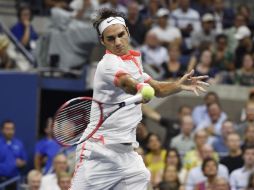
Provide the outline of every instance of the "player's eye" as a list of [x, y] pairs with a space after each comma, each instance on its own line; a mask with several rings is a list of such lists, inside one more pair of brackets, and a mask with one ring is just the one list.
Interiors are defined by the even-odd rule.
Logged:
[[123, 32], [122, 32], [119, 34], [118, 35], [119, 38], [123, 37], [125, 33]]

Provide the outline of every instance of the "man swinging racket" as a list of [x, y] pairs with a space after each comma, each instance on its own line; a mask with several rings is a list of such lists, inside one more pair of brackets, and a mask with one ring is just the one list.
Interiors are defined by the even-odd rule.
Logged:
[[[76, 169], [72, 181], [71, 190], [146, 190], [148, 186], [150, 178], [150, 173], [145, 166], [141, 157], [133, 149], [138, 146], [136, 139], [136, 128], [138, 124], [142, 119], [141, 104], [132, 104], [119, 109], [107, 118], [93, 135], [92, 137], [77, 146], [77, 158]], [[102, 59], [98, 64], [94, 79], [94, 89], [93, 98], [101, 102], [109, 104], [115, 104], [136, 95], [138, 93], [143, 94], [143, 102], [148, 102], [152, 97], [154, 92], [156, 97], [164, 97], [182, 91], [191, 91], [198, 95], [200, 91], [205, 92], [204, 86], [209, 86], [209, 84], [201, 80], [208, 78], [204, 76], [193, 77], [194, 71], [189, 72], [176, 82], [162, 82], [154, 80], [150, 76], [143, 72], [140, 53], [130, 49], [130, 35], [122, 14], [110, 9], [103, 9], [98, 12], [97, 17], [93, 24], [98, 33], [101, 43], [106, 47], [106, 52]], [[90, 123], [82, 135], [85, 136], [94, 128], [93, 123]], [[105, 113], [110, 112], [110, 106], [106, 106]]]

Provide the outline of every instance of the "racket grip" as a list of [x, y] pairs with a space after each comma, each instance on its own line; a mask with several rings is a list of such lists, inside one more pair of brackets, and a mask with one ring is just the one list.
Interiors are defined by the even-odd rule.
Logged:
[[124, 101], [125, 105], [128, 105], [136, 103], [141, 103], [143, 98], [142, 99], [142, 95], [143, 94], [140, 93], [136, 94], [136, 95], [132, 97], [127, 99]]

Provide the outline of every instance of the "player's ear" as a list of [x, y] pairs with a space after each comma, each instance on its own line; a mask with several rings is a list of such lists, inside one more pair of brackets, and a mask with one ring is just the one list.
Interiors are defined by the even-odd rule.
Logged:
[[104, 40], [102, 35], [99, 37], [101, 44], [105, 46]]

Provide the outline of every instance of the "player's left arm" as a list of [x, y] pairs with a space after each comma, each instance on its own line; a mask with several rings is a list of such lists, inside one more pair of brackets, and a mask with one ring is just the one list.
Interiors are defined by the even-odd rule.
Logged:
[[148, 84], [153, 87], [155, 91], [155, 95], [158, 97], [164, 97], [172, 94], [177, 93], [181, 91], [190, 91], [194, 92], [198, 97], [199, 95], [199, 91], [203, 92], [207, 92], [206, 91], [203, 87], [205, 86], [209, 86], [209, 84], [201, 80], [207, 79], [209, 77], [205, 75], [203, 76], [199, 76], [195, 77], [193, 76], [194, 72], [194, 70], [193, 70], [191, 71], [178, 80], [174, 82], [164, 81], [159, 81], [152, 79], [148, 81]]

